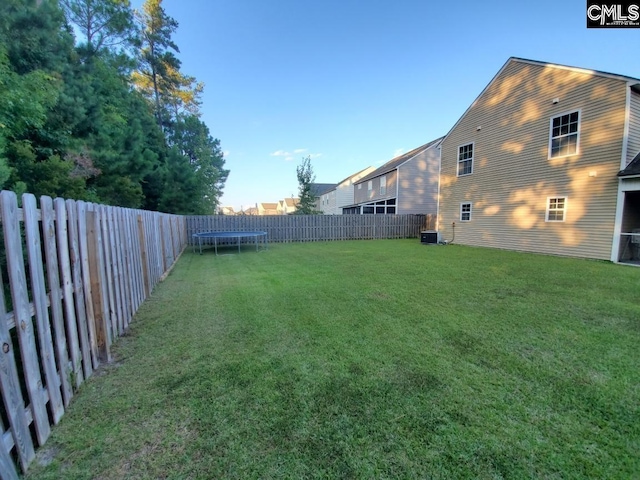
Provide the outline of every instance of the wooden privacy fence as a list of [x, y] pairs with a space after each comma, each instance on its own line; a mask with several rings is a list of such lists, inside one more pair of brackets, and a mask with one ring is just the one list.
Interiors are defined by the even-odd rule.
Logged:
[[187, 216], [187, 233], [191, 243], [193, 233], [212, 231], [267, 231], [268, 242], [290, 242], [379, 239], [416, 238], [422, 229], [433, 229], [435, 225], [435, 216], [431, 215], [289, 215], [267, 216], [217, 216]]
[[15, 193], [3, 190], [0, 194], [0, 219], [4, 241], [0, 281], [0, 388], [3, 396], [0, 405], [0, 479], [17, 478], [16, 462], [24, 472], [35, 456], [35, 448], [44, 444], [50, 433], [51, 425], [59, 422], [76, 391], [100, 364], [111, 360], [111, 343], [126, 330], [139, 306], [175, 262], [187, 243], [185, 217], [145, 211], [113, 207], [57, 198], [41, 197], [39, 210], [34, 195], [23, 194], [21, 209]]

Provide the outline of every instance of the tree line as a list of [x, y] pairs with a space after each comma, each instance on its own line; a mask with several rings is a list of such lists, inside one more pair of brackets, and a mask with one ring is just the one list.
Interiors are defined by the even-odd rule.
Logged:
[[214, 212], [228, 175], [219, 140], [213, 137], [201, 117], [202, 83], [182, 72], [179, 49], [172, 38], [179, 24], [164, 11], [161, 0], [147, 0], [139, 11], [132, 9], [129, 0], [1, 0], [0, 5], [0, 187], [22, 193], [79, 199], [98, 203], [184, 214], [210, 214]]

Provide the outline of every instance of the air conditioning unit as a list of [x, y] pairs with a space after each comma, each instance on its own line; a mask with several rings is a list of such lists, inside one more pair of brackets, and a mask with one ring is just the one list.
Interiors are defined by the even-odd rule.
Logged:
[[433, 230], [425, 230], [420, 232], [420, 240], [422, 244], [438, 244], [439, 240], [439, 235], [437, 231]]

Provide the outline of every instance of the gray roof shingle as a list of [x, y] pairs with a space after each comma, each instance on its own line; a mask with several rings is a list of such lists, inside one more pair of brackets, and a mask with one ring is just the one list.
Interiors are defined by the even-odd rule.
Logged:
[[640, 153], [638, 153], [632, 161], [627, 165], [625, 169], [621, 170], [616, 176], [622, 177], [640, 175]]

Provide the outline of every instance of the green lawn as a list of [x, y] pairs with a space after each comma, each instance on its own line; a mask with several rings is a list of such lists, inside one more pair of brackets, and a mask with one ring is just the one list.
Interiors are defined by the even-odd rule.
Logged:
[[186, 252], [168, 278], [141, 308], [128, 335], [119, 340], [115, 349], [117, 361], [85, 385], [40, 455], [43, 466], [35, 462], [27, 478], [136, 478], [249, 479], [294, 478], [469, 478], [628, 479], [640, 476], [640, 269], [599, 262], [457, 246], [423, 246], [416, 240], [394, 240], [271, 245], [268, 251], [216, 257], [209, 249], [202, 256]]

